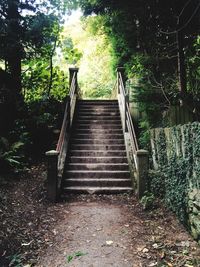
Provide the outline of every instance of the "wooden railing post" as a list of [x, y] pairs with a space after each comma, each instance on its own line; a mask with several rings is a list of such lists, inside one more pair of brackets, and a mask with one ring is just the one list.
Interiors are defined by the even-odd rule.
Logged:
[[56, 150], [53, 150], [46, 152], [47, 160], [47, 196], [50, 201], [55, 202], [56, 202], [58, 195], [58, 158], [59, 152], [55, 151]]
[[118, 67], [117, 70], [118, 75], [120, 73], [121, 73], [123, 82], [125, 86], [126, 81], [125, 68], [123, 67]]
[[123, 102], [122, 104], [123, 110], [122, 114], [123, 112], [122, 118], [123, 116], [123, 129], [125, 133], [128, 131], [126, 119], [127, 109], [127, 105], [125, 104], [129, 102], [129, 97], [127, 93], [126, 94], [125, 82], [126, 84], [125, 68], [123, 67], [118, 67], [117, 70], [118, 87], [118, 94], [120, 94], [120, 87], [119, 89], [120, 83], [120, 73], [121, 75], [122, 81], [125, 91], [125, 95], [121, 97], [123, 97]]
[[147, 189], [147, 185], [148, 169], [148, 151], [144, 150], [138, 150], [137, 152], [136, 150], [137, 162], [137, 194], [140, 199], [144, 194], [144, 193]]
[[75, 73], [76, 77], [75, 76], [76, 81], [75, 79], [76, 89], [76, 95], [78, 92], [77, 93], [78, 83], [77, 74], [79, 70], [79, 68], [69, 68], [69, 88], [71, 85], [72, 81], [74, 73]]

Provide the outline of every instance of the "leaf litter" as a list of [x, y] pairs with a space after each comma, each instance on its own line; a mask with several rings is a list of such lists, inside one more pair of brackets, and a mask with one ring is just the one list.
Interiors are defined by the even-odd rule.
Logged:
[[[0, 190], [0, 266], [5, 267], [17, 263], [23, 266], [35, 266], [56, 267], [56, 265], [45, 265], [45, 258], [54, 259], [68, 264], [75, 262], [80, 259], [82, 266], [98, 266], [93, 263], [92, 253], [88, 249], [86, 253], [81, 250], [84, 244], [95, 251], [95, 259], [99, 259], [98, 249], [95, 250], [94, 242], [98, 244], [95, 246], [101, 245], [102, 249], [107, 249], [103, 245], [105, 243], [110, 251], [102, 250], [102, 256], [115, 266], [120, 267], [149, 267], [155, 266], [162, 267], [200, 267], [200, 249], [198, 245], [189, 235], [184, 228], [177, 220], [174, 215], [165, 208], [158, 202], [155, 209], [151, 211], [144, 211], [141, 206], [133, 195], [85, 195], [75, 196], [69, 195], [66, 202], [52, 204], [47, 201], [45, 185], [46, 176], [45, 165], [41, 163], [31, 167], [29, 172], [16, 179], [12, 177], [3, 180]], [[95, 219], [96, 211], [100, 202], [103, 209], [108, 204], [111, 210], [115, 206], [122, 212], [123, 216], [122, 220], [118, 222], [112, 221], [111, 229], [111, 233], [107, 233], [106, 225], [95, 224], [92, 230], [86, 213], [81, 219], [79, 212], [76, 211], [76, 207], [87, 205], [94, 210], [90, 217], [90, 224]], [[61, 258], [59, 251], [63, 250], [58, 246], [64, 243], [67, 249], [73, 242], [77, 242], [77, 246], [74, 246], [74, 251], [78, 251]], [[115, 263], [117, 249], [122, 249], [123, 264]], [[79, 223], [75, 229], [73, 224], [68, 224], [70, 216], [74, 216]], [[87, 232], [88, 238], [83, 237], [81, 240], [75, 240], [76, 235], [80, 237], [84, 228]], [[67, 235], [61, 232], [61, 224], [67, 224]], [[107, 235], [107, 238], [99, 244], [101, 235]], [[109, 239], [111, 234], [116, 234], [116, 239]], [[82, 264], [86, 261], [90, 261], [89, 265]], [[69, 209], [74, 206], [74, 211]]]

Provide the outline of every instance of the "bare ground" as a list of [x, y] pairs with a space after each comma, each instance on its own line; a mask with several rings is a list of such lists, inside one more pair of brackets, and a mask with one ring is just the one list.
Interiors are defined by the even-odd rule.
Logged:
[[91, 195], [69, 196], [64, 203], [51, 204], [47, 202], [44, 183], [46, 176], [45, 167], [42, 163], [32, 167], [28, 173], [17, 180], [10, 179], [10, 182], [1, 182], [0, 197], [1, 201], [0, 206], [0, 267], [15, 266], [58, 267], [102, 267], [106, 266], [125, 267], [148, 267], [155, 266], [184, 267], [200, 266], [200, 248], [177, 220], [173, 214], [157, 202], [153, 211], [144, 211], [134, 196], [130, 195], [119, 195], [101, 196]]

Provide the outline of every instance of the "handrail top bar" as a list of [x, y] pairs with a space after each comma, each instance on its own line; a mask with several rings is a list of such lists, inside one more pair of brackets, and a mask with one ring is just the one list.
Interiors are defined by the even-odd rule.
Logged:
[[59, 151], [55, 150], [50, 150], [46, 152], [45, 155], [48, 156], [55, 156], [59, 155]]
[[123, 66], [119, 67], [116, 68], [117, 72], [124, 71], [125, 71], [125, 67], [121, 67]]
[[75, 67], [70, 67], [69, 70], [71, 71], [78, 72], [79, 70], [79, 68]]
[[122, 91], [124, 96], [126, 96], [126, 92], [125, 87], [122, 76], [121, 72], [119, 72], [119, 77], [122, 87]]

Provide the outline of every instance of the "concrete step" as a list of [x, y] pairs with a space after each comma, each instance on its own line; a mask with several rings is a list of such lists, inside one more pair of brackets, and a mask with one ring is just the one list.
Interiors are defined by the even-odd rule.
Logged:
[[129, 167], [127, 163], [110, 163], [112, 164], [106, 163], [69, 163], [66, 167], [67, 172], [69, 170], [102, 170], [104, 171], [109, 170], [107, 171], [113, 170], [117, 171], [118, 170], [124, 170], [128, 171], [129, 169]]
[[104, 187], [109, 187], [107, 186], [114, 187], [118, 187], [116, 186], [123, 187], [131, 187], [131, 180], [129, 179], [123, 179], [105, 178], [101, 179], [95, 178], [84, 178], [79, 179], [73, 178], [68, 178], [70, 179], [65, 179], [63, 185], [65, 189], [65, 187], [78, 186], [87, 186]]
[[107, 115], [107, 116], [103, 114], [104, 115], [91, 115], [93, 114], [89, 115], [84, 115], [80, 114], [78, 117], [78, 120], [88, 120], [97, 121], [95, 120], [100, 121], [100, 120], [102, 121], [107, 120], [105, 121], [110, 120], [114, 120], [121, 121], [120, 118], [120, 116], [118, 115]]
[[96, 117], [103, 116], [107, 117], [114, 116], [120, 116], [120, 112], [117, 110], [113, 111], [101, 110], [94, 110], [86, 111], [82, 110], [81, 112], [80, 110], [78, 114], [81, 116], [87, 116]]
[[91, 163], [120, 163], [118, 164], [123, 163], [127, 163], [127, 157], [81, 157], [73, 156], [69, 158], [69, 162], [72, 163], [86, 163], [84, 164]]
[[121, 124], [118, 124], [114, 125], [116, 124], [111, 125], [107, 124], [97, 124], [99, 123], [91, 124], [85, 123], [83, 124], [79, 122], [80, 123], [75, 122], [74, 124], [74, 128], [85, 129], [94, 129], [92, 130], [97, 129], [116, 129], [120, 130], [118, 129], [122, 130], [122, 128]]
[[113, 150], [125, 150], [125, 145], [119, 145], [121, 144], [117, 145], [111, 144], [112, 145], [108, 144], [72, 144], [71, 147], [72, 150], [101, 150], [99, 151], [106, 150], [104, 151], [110, 150], [108, 151]]
[[87, 139], [86, 138], [82, 139], [74, 139], [74, 137], [71, 141], [72, 144], [93, 144], [97, 145], [101, 144], [102, 146], [102, 144], [109, 145], [113, 144], [118, 145], [124, 145], [124, 139], [98, 139], [94, 138], [92, 139], [93, 135], [94, 137], [98, 134], [97, 133], [92, 135], [91, 134], [86, 136], [88, 136], [88, 138], [90, 138], [91, 137], [91, 139]]
[[127, 163], [127, 157], [74, 157], [74, 156], [69, 158], [69, 163]]
[[126, 170], [127, 171], [111, 171], [105, 170], [107, 171], [99, 170], [66, 170], [64, 176], [64, 178], [130, 178], [130, 172]]
[[[68, 194], [69, 193], [74, 193], [81, 194], [79, 193], [88, 194], [108, 194], [125, 193], [130, 193], [133, 191], [132, 187], [101, 187], [83, 186], [72, 186], [70, 187], [66, 187], [63, 189], [64, 193]], [[63, 198], [65, 198], [65, 195], [60, 196]]]
[[76, 116], [74, 122], [70, 149], [66, 166], [64, 173], [63, 190], [63, 197], [69, 193], [112, 193], [121, 193], [132, 192], [130, 174], [126, 152], [125, 148], [124, 137], [121, 122], [119, 108], [117, 100], [79, 100], [76, 110]]
[[89, 129], [84, 129], [78, 128], [78, 125], [77, 128], [75, 128], [73, 129], [74, 133], [89, 135], [90, 134], [96, 135], [97, 133], [100, 134], [119, 134], [123, 135], [123, 133], [122, 129], [91, 129], [93, 128]]
[[83, 107], [78, 107], [77, 109], [77, 113], [78, 115], [84, 113], [97, 114], [95, 113], [99, 114], [104, 113], [108, 114], [113, 113], [119, 113], [120, 115], [119, 108], [116, 106], [109, 107], [107, 106], [108, 107], [98, 106], [99, 107], [93, 106], [81, 106]]
[[80, 150], [82, 151], [76, 150], [71, 150], [70, 152], [70, 156], [89, 157], [118, 157], [116, 156], [121, 157], [125, 157], [126, 155], [126, 151], [124, 150], [117, 150], [107, 151], [109, 150], [105, 151], [93, 150], [94, 151], [86, 150]]
[[74, 139], [86, 139], [87, 141], [88, 137], [90, 139], [94, 138], [95, 139], [109, 139], [114, 140], [114, 139], [118, 140], [119, 139], [123, 139], [124, 135], [123, 137], [123, 134], [108, 134], [96, 133], [92, 134], [94, 133], [87, 135], [89, 134], [80, 134], [75, 132], [73, 135]]
[[81, 119], [81, 120], [78, 118], [75, 123], [79, 125], [83, 124], [92, 125], [100, 124], [102, 126], [106, 124], [107, 125], [111, 128], [112, 128], [112, 125], [121, 126], [121, 120], [119, 119], [111, 119], [113, 120], [105, 119], [95, 119], [97, 120], [89, 119]]
[[96, 106], [101, 105], [110, 105], [108, 106], [117, 105], [118, 107], [118, 101], [116, 100], [79, 100], [78, 102], [78, 106], [87, 105], [94, 105]]

